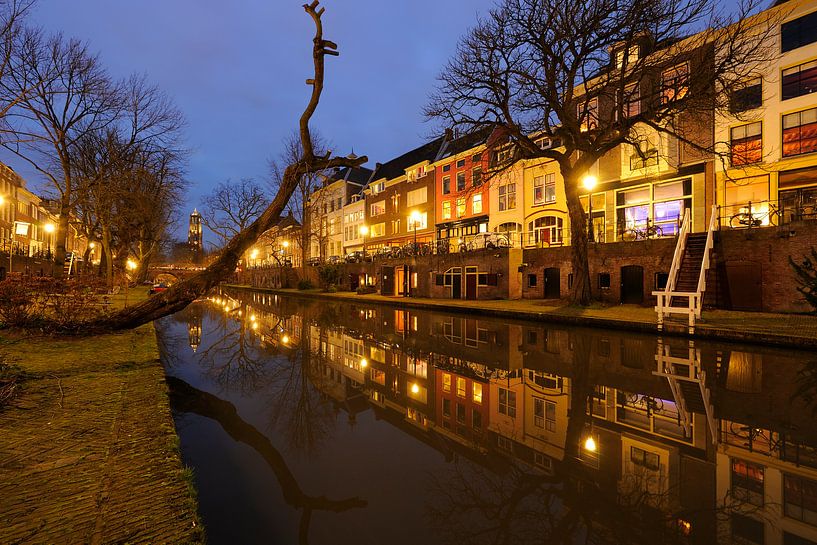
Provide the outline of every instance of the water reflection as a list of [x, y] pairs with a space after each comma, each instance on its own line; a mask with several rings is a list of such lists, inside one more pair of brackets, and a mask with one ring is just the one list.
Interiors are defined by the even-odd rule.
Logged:
[[[258, 292], [225, 290], [160, 324], [159, 329], [169, 372], [184, 456], [198, 471], [203, 517], [212, 542], [268, 542], [274, 537], [317, 543], [766, 543], [787, 545], [817, 543], [817, 435], [814, 420], [817, 398], [817, 359], [810, 353], [518, 322], [498, 321], [364, 304], [301, 301]], [[224, 491], [204, 486], [226, 467], [208, 469], [207, 454], [191, 445], [206, 431], [208, 444], [231, 446], [231, 441], [248, 445], [268, 463], [291, 510], [246, 519], [252, 533], [222, 513]], [[267, 490], [239, 497], [249, 513], [276, 504], [277, 490]], [[208, 431], [204, 422], [184, 420], [189, 413], [219, 423], [228, 436]], [[237, 463], [249, 465], [254, 458], [244, 452]], [[318, 508], [338, 513], [311, 517]]]

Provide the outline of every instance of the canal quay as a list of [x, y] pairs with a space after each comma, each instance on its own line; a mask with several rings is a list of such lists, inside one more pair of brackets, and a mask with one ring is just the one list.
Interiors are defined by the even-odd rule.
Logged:
[[817, 542], [817, 358], [815, 351], [687, 338], [387, 305], [360, 297], [356, 300], [301, 298], [248, 289], [226, 288], [155, 324], [183, 461], [193, 472], [201, 518], [210, 543], [572, 543], [807, 544]]

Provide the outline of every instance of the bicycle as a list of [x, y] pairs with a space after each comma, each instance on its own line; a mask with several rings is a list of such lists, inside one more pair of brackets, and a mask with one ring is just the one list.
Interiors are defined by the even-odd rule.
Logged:
[[441, 239], [436, 241], [436, 253], [439, 255], [446, 255], [450, 253], [450, 244], [448, 239]]
[[485, 246], [487, 249], [510, 248], [511, 244], [508, 236], [503, 234], [495, 234], [495, 240], [489, 239], [486, 241]]
[[772, 219], [776, 217], [780, 218], [780, 211], [774, 204], [770, 203], [765, 211], [758, 213], [752, 213], [751, 203], [746, 207], [741, 207], [738, 212], [730, 217], [729, 224], [731, 228], [749, 227], [749, 228], [772, 224]]
[[653, 238], [659, 238], [663, 236], [663, 229], [658, 225], [652, 225], [648, 219], [646, 225], [643, 229], [636, 225], [625, 229], [621, 234], [622, 240], [629, 242], [641, 239], [642, 240]]

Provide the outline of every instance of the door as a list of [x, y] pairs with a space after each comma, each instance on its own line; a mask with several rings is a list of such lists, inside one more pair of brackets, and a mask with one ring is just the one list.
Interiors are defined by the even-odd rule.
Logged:
[[477, 274], [466, 274], [465, 298], [469, 300], [475, 300], [477, 297], [477, 282], [478, 278]]
[[461, 293], [462, 283], [462, 274], [453, 274], [451, 282], [451, 291], [452, 295], [451, 295], [453, 299], [460, 299], [462, 295]]
[[394, 267], [381, 267], [381, 295], [386, 295], [390, 296], [395, 294], [394, 287], [395, 289]]
[[762, 269], [760, 263], [748, 261], [730, 261], [725, 264], [727, 283], [731, 309], [736, 310], [762, 311]]
[[560, 298], [560, 268], [546, 268], [544, 271], [544, 299], [556, 299]]
[[625, 266], [621, 268], [621, 304], [641, 304], [644, 298], [643, 281], [643, 267], [635, 265]]
[[356, 291], [360, 285], [360, 280], [358, 275], [356, 274], [350, 274], [349, 276], [350, 286], [350, 290], [352, 291]]
[[394, 284], [397, 290], [395, 295], [401, 296], [405, 296], [406, 274], [404, 265], [395, 269], [395, 277]]

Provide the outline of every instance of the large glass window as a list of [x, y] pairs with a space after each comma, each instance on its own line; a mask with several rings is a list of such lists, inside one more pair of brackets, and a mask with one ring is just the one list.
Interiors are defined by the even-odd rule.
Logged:
[[812, 525], [817, 525], [817, 482], [788, 474], [784, 476], [784, 512], [787, 517], [793, 518]]
[[676, 234], [686, 208], [691, 208], [691, 193], [692, 187], [691, 178], [677, 181], [668, 182], [621, 191], [616, 194], [616, 205], [618, 229], [621, 233], [627, 229], [644, 229], [648, 222], [660, 228], [663, 236], [670, 236]]
[[788, 157], [817, 151], [817, 108], [797, 112], [783, 116], [783, 133], [782, 137], [783, 145], [783, 156]]
[[814, 31], [817, 29], [817, 11], [815, 11], [781, 25], [781, 52], [786, 52], [817, 41], [817, 32]]
[[451, 181], [450, 176], [445, 176], [442, 180], [442, 193], [445, 194], [450, 194], [451, 192]]
[[472, 382], [473, 392], [473, 399], [474, 403], [480, 404], [482, 403], [483, 389], [483, 385], [477, 382]]
[[758, 506], [764, 505], [764, 467], [738, 459], [732, 459], [731, 466], [731, 489], [732, 495], [735, 499]]
[[449, 201], [444, 201], [442, 204], [442, 219], [445, 220], [451, 219], [451, 202]]
[[464, 197], [456, 199], [456, 211], [457, 217], [463, 217], [466, 213], [466, 199]]
[[762, 81], [760, 77], [749, 82], [745, 85], [732, 90], [729, 97], [729, 111], [734, 114], [757, 108], [762, 105]]
[[762, 216], [767, 218], [769, 195], [769, 177], [765, 175], [733, 180], [725, 180], [724, 207], [722, 214], [727, 226], [731, 217], [736, 214], [748, 212], [751, 202], [752, 214], [757, 214], [759, 220]]
[[661, 104], [665, 105], [685, 97], [689, 90], [689, 68], [687, 63], [682, 63], [662, 72], [662, 79]]
[[812, 220], [817, 219], [817, 167], [807, 167], [805, 168], [780, 172], [778, 180], [779, 196], [779, 208], [782, 218], [782, 223], [799, 220]]
[[465, 378], [457, 377], [456, 380], [457, 392], [457, 396], [462, 397], [466, 397], [466, 382]]
[[381, 201], [376, 203], [372, 203], [370, 207], [370, 216], [374, 217], [385, 213], [385, 201]]
[[762, 122], [753, 123], [732, 128], [730, 138], [730, 158], [732, 166], [741, 166], [759, 162], [762, 160]]
[[407, 222], [407, 226], [408, 231], [413, 231], [416, 229], [420, 230], [428, 228], [427, 217], [427, 212], [421, 212], [417, 214], [417, 222], [413, 221], [413, 215], [409, 215]]
[[466, 176], [465, 172], [459, 172], [456, 176], [456, 187], [458, 192], [464, 191], [466, 186]]

